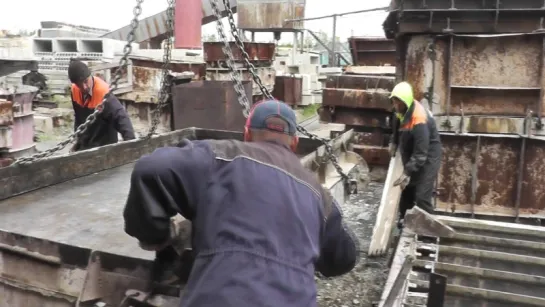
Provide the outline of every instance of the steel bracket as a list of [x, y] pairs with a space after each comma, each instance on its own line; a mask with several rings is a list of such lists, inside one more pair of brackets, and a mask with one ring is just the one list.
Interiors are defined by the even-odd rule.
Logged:
[[97, 300], [101, 299], [103, 295], [102, 293], [101, 274], [101, 262], [100, 253], [97, 251], [92, 251], [89, 257], [87, 269], [85, 279], [77, 301], [76, 302], [76, 307], [79, 307], [81, 303]]

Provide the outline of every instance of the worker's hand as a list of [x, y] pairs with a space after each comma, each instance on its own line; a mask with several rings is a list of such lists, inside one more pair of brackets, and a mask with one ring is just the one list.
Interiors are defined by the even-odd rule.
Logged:
[[69, 154], [70, 153], [76, 152], [77, 148], [77, 144], [73, 144], [69, 150]]
[[164, 249], [169, 246], [171, 246], [181, 255], [183, 251], [191, 246], [191, 234], [192, 226], [191, 221], [185, 219], [178, 214], [170, 219], [170, 233], [169, 237], [163, 243], [159, 244], [152, 245], [139, 242], [139, 245], [142, 249], [150, 251], [160, 251]]
[[390, 157], [395, 157], [396, 152], [397, 148], [397, 146], [392, 142], [390, 143], [389, 144], [389, 153]]
[[410, 181], [410, 176], [406, 175], [408, 174], [403, 173], [394, 183], [394, 186], [400, 186], [401, 190], [403, 190], [406, 188]]

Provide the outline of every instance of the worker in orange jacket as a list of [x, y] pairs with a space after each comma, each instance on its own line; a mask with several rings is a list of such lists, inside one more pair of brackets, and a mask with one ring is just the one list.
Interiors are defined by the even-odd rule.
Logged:
[[432, 202], [433, 192], [440, 165], [442, 150], [439, 134], [435, 121], [431, 112], [420, 103], [414, 99], [412, 87], [408, 82], [401, 82], [395, 86], [390, 96], [395, 112], [397, 122], [395, 126], [400, 128], [394, 130], [393, 141], [390, 145], [390, 153], [393, 157], [398, 147], [399, 149], [404, 167], [403, 174], [394, 182], [394, 186], [400, 186], [402, 190], [399, 217], [401, 226], [406, 211], [416, 205], [429, 213], [433, 213], [434, 208]]
[[124, 140], [130, 140], [135, 138], [134, 130], [129, 117], [124, 107], [114, 95], [110, 93], [109, 86], [106, 82], [96, 76], [92, 76], [88, 66], [82, 62], [77, 60], [71, 60], [68, 70], [68, 75], [72, 84], [71, 89], [71, 97], [75, 116], [74, 123], [74, 131], [85, 122], [88, 116], [93, 113], [102, 102], [106, 98], [102, 107], [102, 111], [96, 120], [76, 142], [70, 151], [78, 151], [111, 144], [118, 142], [118, 131], [122, 136]]

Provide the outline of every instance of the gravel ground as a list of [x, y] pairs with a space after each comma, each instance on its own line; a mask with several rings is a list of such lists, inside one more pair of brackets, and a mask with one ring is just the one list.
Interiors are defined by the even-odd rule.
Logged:
[[340, 277], [318, 280], [318, 302], [320, 307], [331, 307], [370, 306], [374, 303], [379, 301], [388, 272], [387, 261], [389, 256], [377, 257], [367, 259], [367, 251], [369, 246], [375, 220], [383, 188], [383, 183], [372, 182], [368, 185], [367, 190], [355, 195], [351, 196], [350, 201], [343, 206], [343, 212], [347, 223], [356, 234], [360, 242], [360, 262], [353, 271]]

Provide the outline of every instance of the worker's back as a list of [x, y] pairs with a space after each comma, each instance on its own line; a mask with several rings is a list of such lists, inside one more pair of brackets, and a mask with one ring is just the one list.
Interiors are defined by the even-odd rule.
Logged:
[[207, 141], [216, 157], [216, 162], [210, 170], [206, 194], [195, 209], [193, 246], [197, 256], [185, 293], [182, 306], [253, 306], [281, 306], [308, 307], [316, 305], [316, 291], [314, 277], [314, 265], [320, 253], [320, 235], [324, 219], [321, 187], [311, 173], [304, 169], [296, 156], [287, 147], [270, 142]]

